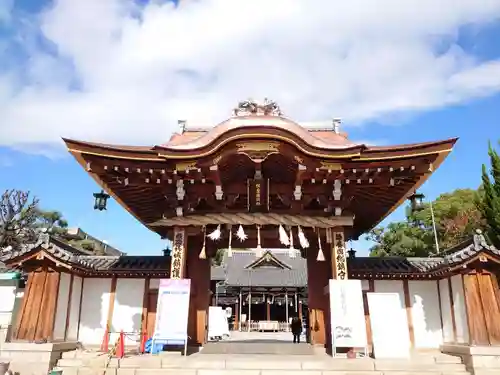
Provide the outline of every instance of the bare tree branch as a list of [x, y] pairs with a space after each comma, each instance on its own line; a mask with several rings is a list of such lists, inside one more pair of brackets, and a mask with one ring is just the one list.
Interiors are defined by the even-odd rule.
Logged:
[[26, 192], [19, 190], [11, 189], [13, 190], [7, 190], [0, 196], [0, 249], [4, 249], [8, 247], [15, 249], [19, 248], [22, 244], [31, 242], [35, 240], [36, 236], [34, 225], [37, 219], [37, 209], [38, 199], [34, 196], [30, 201], [30, 192]]

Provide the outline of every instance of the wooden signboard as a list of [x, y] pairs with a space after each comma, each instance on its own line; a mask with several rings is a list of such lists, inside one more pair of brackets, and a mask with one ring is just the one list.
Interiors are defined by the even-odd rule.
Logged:
[[248, 208], [249, 212], [269, 212], [269, 179], [250, 179], [247, 181], [248, 191]]

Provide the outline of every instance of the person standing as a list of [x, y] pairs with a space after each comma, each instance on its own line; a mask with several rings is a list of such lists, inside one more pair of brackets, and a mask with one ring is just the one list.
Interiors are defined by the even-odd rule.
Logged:
[[291, 322], [290, 326], [293, 336], [293, 343], [300, 343], [300, 338], [302, 331], [302, 323], [299, 317], [294, 317]]

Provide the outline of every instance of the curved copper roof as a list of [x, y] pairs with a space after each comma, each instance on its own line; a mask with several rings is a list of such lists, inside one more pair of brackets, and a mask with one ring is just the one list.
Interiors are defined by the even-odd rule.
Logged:
[[219, 124], [206, 132], [198, 131], [189, 131], [182, 134], [174, 134], [169, 142], [158, 147], [173, 150], [186, 150], [199, 149], [207, 146], [226, 133], [232, 130], [246, 128], [250, 132], [252, 128], [274, 128], [291, 133], [300, 138], [312, 147], [324, 149], [335, 149], [350, 148], [358, 145], [351, 142], [344, 136], [333, 131], [320, 131], [316, 132], [310, 131], [297, 123], [284, 117], [274, 116], [265, 116], [257, 115], [255, 116], [239, 116], [233, 117]]

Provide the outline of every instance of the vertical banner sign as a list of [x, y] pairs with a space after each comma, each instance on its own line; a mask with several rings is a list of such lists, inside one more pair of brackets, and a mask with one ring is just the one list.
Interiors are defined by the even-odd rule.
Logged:
[[330, 310], [332, 345], [335, 351], [335, 347], [360, 348], [367, 348], [367, 338], [361, 280], [345, 280], [331, 279], [329, 282]]
[[190, 279], [161, 279], [159, 287], [157, 309], [155, 325], [155, 329], [153, 337], [153, 345], [157, 343], [166, 345], [171, 344], [175, 345], [182, 344], [187, 345], [187, 332], [190, 296]]
[[341, 280], [345, 280], [348, 279], [347, 261], [346, 257], [344, 233], [342, 232], [336, 232], [334, 235], [334, 248], [333, 246], [334, 253], [331, 261], [335, 263], [334, 267], [335, 273], [334, 277]]
[[175, 228], [174, 233], [174, 237], [172, 250], [171, 255], [171, 266], [170, 279], [180, 279], [184, 276], [185, 260], [186, 255], [185, 243], [185, 238], [186, 234], [184, 228]]

